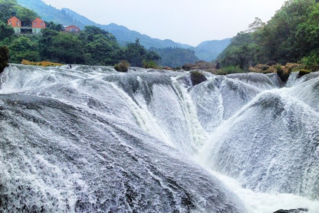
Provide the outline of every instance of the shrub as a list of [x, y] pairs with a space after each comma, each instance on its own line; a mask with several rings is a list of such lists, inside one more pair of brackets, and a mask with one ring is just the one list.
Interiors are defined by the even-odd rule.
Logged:
[[145, 61], [144, 59], [143, 64], [143, 68], [154, 68], [154, 69], [158, 68], [158, 66], [156, 62], [152, 60], [148, 61]]
[[127, 72], [129, 67], [130, 66], [128, 62], [124, 60], [121, 61], [117, 64], [114, 65], [115, 70], [119, 72]]
[[217, 74], [220, 75], [225, 75], [235, 73], [242, 73], [246, 72], [239, 67], [239, 66], [227, 66], [229, 67], [225, 67], [219, 70], [217, 70]]
[[312, 71], [318, 71], [319, 69], [319, 57], [317, 53], [311, 53], [310, 56], [302, 58], [301, 62], [305, 65], [306, 69], [308, 69]]
[[64, 64], [50, 62], [48, 61], [34, 62], [26, 60], [23, 59], [21, 63], [24, 65], [28, 65], [41, 66], [45, 67], [50, 66], [60, 66]]

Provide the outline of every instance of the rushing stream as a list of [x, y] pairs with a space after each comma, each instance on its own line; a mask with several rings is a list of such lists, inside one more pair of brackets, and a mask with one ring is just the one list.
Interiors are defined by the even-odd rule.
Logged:
[[271, 213], [279, 209], [307, 208], [310, 213], [319, 213], [319, 75], [314, 73], [298, 79], [293, 74], [284, 88], [276, 75], [246, 74], [219, 76], [205, 73], [208, 80], [193, 87], [189, 72], [172, 72], [131, 68], [128, 73], [117, 73], [112, 67], [83, 66], [44, 68], [12, 64], [1, 76], [0, 103], [0, 212], [139, 212], [242, 213]]

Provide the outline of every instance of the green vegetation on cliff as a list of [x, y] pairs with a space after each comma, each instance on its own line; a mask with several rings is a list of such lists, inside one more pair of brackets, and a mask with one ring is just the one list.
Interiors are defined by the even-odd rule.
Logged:
[[253, 66], [257, 64], [265, 64], [271, 61], [282, 64], [286, 64], [288, 62], [301, 62], [309, 68], [313, 70], [318, 70], [319, 62], [319, 4], [314, 0], [288, 0], [276, 13], [268, 23], [263, 23], [260, 19], [256, 18], [255, 22], [251, 24], [248, 32], [240, 32], [232, 39], [231, 44], [217, 57], [223, 67], [232, 66], [238, 66], [242, 69], [247, 70], [249, 66]]

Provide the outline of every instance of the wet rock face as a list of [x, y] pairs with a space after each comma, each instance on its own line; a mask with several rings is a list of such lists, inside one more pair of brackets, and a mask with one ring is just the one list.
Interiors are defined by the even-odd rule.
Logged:
[[203, 82], [207, 80], [207, 79], [203, 73], [202, 72], [194, 71], [195, 72], [191, 72], [190, 78], [191, 76], [192, 85], [194, 86]]
[[8, 65], [9, 57], [9, 48], [8, 50], [7, 46], [2, 46], [4, 47], [0, 47], [0, 72], [1, 74]]
[[299, 209], [284, 210], [282, 210], [282, 209], [275, 212], [273, 213], [299, 213], [308, 212], [308, 209], [302, 208], [297, 208]]
[[310, 70], [302, 69], [301, 69], [298, 74], [297, 77], [298, 78], [302, 77], [303, 76], [311, 73], [311, 71]]

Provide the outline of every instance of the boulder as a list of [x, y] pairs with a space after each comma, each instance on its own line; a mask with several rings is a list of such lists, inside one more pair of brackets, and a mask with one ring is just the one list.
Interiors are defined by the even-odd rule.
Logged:
[[297, 77], [298, 78], [299, 78], [307, 74], [311, 73], [311, 71], [310, 70], [302, 69], [301, 69], [298, 74]]
[[299, 209], [284, 210], [283, 209], [273, 212], [276, 213], [299, 213], [308, 212], [308, 209], [304, 208], [297, 208]]
[[190, 76], [191, 78], [192, 85], [194, 86], [203, 82], [207, 80], [207, 79], [203, 73], [198, 71], [192, 71]]
[[2, 46], [4, 47], [0, 47], [0, 72], [1, 74], [8, 65], [9, 61], [9, 48], [8, 50], [7, 46]]
[[284, 67], [286, 66], [282, 66], [278, 64], [276, 67], [276, 72], [278, 76], [281, 80], [281, 81], [285, 83], [287, 82], [291, 72], [291, 69], [289, 68]]

